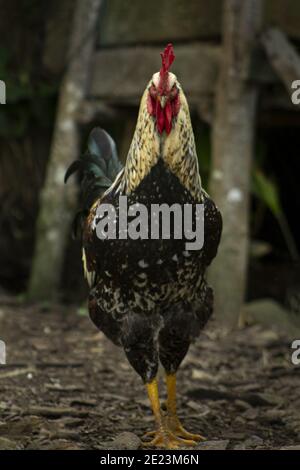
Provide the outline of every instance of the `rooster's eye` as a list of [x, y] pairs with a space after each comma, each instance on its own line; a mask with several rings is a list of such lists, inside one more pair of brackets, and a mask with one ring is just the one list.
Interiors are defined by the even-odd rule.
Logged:
[[152, 98], [156, 98], [157, 96], [157, 91], [155, 87], [153, 86], [155, 85], [152, 85], [149, 90], [149, 92]]
[[179, 92], [178, 87], [177, 89], [176, 85], [174, 85], [171, 90], [169, 95], [171, 100], [175, 99], [177, 96]]

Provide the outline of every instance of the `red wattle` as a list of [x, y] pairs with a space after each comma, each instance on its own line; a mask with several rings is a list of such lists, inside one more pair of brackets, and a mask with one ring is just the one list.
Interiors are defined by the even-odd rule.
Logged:
[[163, 132], [165, 125], [165, 120], [164, 111], [161, 106], [159, 102], [157, 100], [156, 113], [157, 129], [160, 134]]
[[165, 124], [165, 129], [167, 134], [169, 134], [171, 132], [172, 126], [172, 106], [170, 102], [171, 101], [168, 101], [165, 106], [164, 110]]
[[180, 107], [180, 103], [179, 96], [172, 100], [168, 100], [164, 108], [161, 107], [160, 101], [151, 96], [149, 92], [147, 99], [147, 107], [148, 113], [156, 119], [156, 123], [157, 131], [161, 134], [165, 130], [167, 134], [170, 134], [172, 127], [172, 120], [174, 116], [177, 116]]

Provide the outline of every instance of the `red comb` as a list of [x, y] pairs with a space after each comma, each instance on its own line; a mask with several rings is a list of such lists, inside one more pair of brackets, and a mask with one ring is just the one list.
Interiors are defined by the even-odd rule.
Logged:
[[160, 75], [159, 90], [162, 94], [163, 93], [168, 90], [167, 89], [168, 82], [167, 81], [168, 76], [168, 72], [175, 58], [174, 52], [173, 50], [173, 46], [170, 42], [161, 54], [162, 64], [162, 66], [160, 70]]

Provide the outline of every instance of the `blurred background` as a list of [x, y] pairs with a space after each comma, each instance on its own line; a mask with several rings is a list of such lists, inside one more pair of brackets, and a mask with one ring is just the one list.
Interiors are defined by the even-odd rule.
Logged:
[[[161, 68], [160, 53], [169, 42], [173, 42], [176, 58], [171, 70], [177, 75], [189, 102], [203, 185], [220, 207], [224, 223], [221, 245], [208, 275], [215, 292], [215, 314], [204, 333], [190, 349], [180, 373], [180, 412], [188, 429], [200, 432], [209, 439], [200, 445], [209, 449], [300, 448], [300, 380], [298, 362], [292, 361], [292, 340], [300, 337], [300, 239], [299, 156], [300, 4], [299, 0], [47, 0], [0, 0], [0, 80], [6, 84], [6, 104], [0, 104], [0, 340], [6, 341], [7, 365], [0, 368], [0, 449], [136, 449], [141, 444], [139, 438], [149, 427], [150, 414], [140, 380], [130, 367], [123, 353], [108, 342], [89, 320], [86, 306], [87, 288], [82, 271], [80, 242], [72, 239], [71, 224], [78, 205], [78, 181], [74, 177], [64, 186], [65, 169], [85, 150], [88, 134], [94, 126], [102, 126], [115, 139], [121, 160], [125, 162], [135, 126], [140, 98], [152, 74]], [[228, 337], [222, 333], [236, 326]], [[227, 328], [218, 329], [217, 321]]]
[[[253, 314], [240, 320], [247, 322], [251, 315], [261, 318], [263, 312], [272, 317], [271, 322], [283, 318], [298, 322], [300, 313], [299, 223], [300, 199], [298, 194], [300, 165], [298, 144], [300, 119], [299, 106], [292, 103], [289, 90], [300, 69], [297, 52], [300, 45], [300, 3], [295, 0], [268, 0], [254, 3], [255, 7], [250, 13], [250, 21], [235, 32], [241, 40], [241, 57], [233, 58], [225, 54], [232, 40], [227, 34], [222, 1], [180, 0], [153, 0], [149, 4], [135, 0], [83, 1], [78, 3], [68, 0], [13, 0], [1, 2], [0, 79], [6, 83], [6, 104], [0, 107], [0, 288], [3, 294], [46, 301], [53, 297], [61, 301], [80, 304], [86, 298], [86, 287], [82, 277], [79, 242], [71, 240], [70, 222], [76, 205], [76, 188], [66, 190], [63, 184], [63, 169], [84, 149], [87, 136], [93, 126], [100, 125], [108, 131], [116, 141], [121, 159], [125, 161], [137, 118], [139, 99], [150, 77], [160, 66], [159, 52], [168, 42], [173, 41], [176, 57], [173, 69], [181, 83], [189, 101], [196, 140], [200, 171], [204, 187], [211, 191], [221, 208], [226, 187], [238, 188], [242, 184], [248, 204], [237, 210], [234, 222], [225, 222], [230, 233], [239, 219], [247, 240], [227, 275], [229, 284], [224, 284], [224, 262], [217, 262], [213, 273], [222, 301], [240, 290], [236, 306], [242, 301], [256, 302]], [[232, 153], [232, 162], [224, 165], [229, 154], [220, 144], [214, 130], [228, 121], [235, 108], [234, 100], [243, 103], [248, 112], [225, 132], [235, 149]], [[62, 246], [52, 254], [51, 247], [41, 255], [41, 247], [45, 246], [45, 228], [37, 218], [43, 204], [43, 213], [58, 230], [55, 244]], [[230, 99], [230, 82], [226, 78], [225, 56], [231, 60], [242, 61], [242, 72], [237, 71], [237, 80], [242, 79], [237, 98]], [[280, 54], [281, 45], [296, 55], [290, 73], [290, 86], [286, 79], [288, 63], [278, 68], [278, 60], [272, 52], [272, 47]], [[228, 181], [221, 190], [216, 182], [220, 171]], [[248, 137], [238, 139], [244, 125]], [[255, 30], [252, 40], [246, 24]], [[57, 198], [48, 195], [51, 184]], [[55, 168], [60, 176], [59, 181], [52, 176]], [[242, 278], [242, 286], [235, 284], [235, 278]]]

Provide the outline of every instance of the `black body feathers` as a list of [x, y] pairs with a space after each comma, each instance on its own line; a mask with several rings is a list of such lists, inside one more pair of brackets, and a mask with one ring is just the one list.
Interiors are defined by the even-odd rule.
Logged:
[[72, 163], [65, 174], [65, 184], [71, 175], [78, 171], [80, 176], [81, 189], [80, 194], [80, 211], [76, 214], [73, 225], [73, 232], [76, 236], [78, 227], [82, 225], [83, 220], [88, 214], [90, 208], [95, 201], [100, 198], [107, 189], [111, 186], [117, 175], [122, 170], [122, 165], [119, 160], [114, 140], [110, 136], [107, 132], [99, 127], [92, 129], [88, 139], [87, 151], [77, 160]]
[[[119, 204], [119, 197], [122, 193], [121, 181], [125, 173], [121, 175], [111, 190], [107, 191], [121, 169], [114, 142], [104, 130], [94, 129], [90, 135], [87, 153], [71, 165], [66, 175], [66, 179], [78, 169], [81, 175], [81, 194], [82, 210], [80, 214], [83, 225], [83, 256], [85, 273], [90, 285], [89, 310], [91, 319], [102, 332], [117, 345], [123, 347], [130, 363], [146, 383], [156, 376], [159, 360], [168, 373], [175, 373], [186, 354], [190, 344], [203, 328], [211, 315], [213, 307], [213, 293], [205, 278], [205, 271], [216, 254], [220, 239], [222, 227], [222, 219], [219, 211], [211, 198], [200, 188], [201, 195], [198, 200], [174, 173], [167, 162], [160, 156], [156, 162], [133, 190], [127, 194], [128, 206], [141, 203], [150, 211], [152, 204], [179, 204], [183, 209], [186, 203], [194, 206], [201, 202], [204, 206], [204, 246], [199, 250], [188, 251], [185, 246], [186, 240], [172, 237], [168, 239], [99, 239], [96, 232], [97, 220], [97, 208], [104, 203], [111, 203], [118, 214]], [[193, 169], [199, 171], [194, 164]]]

